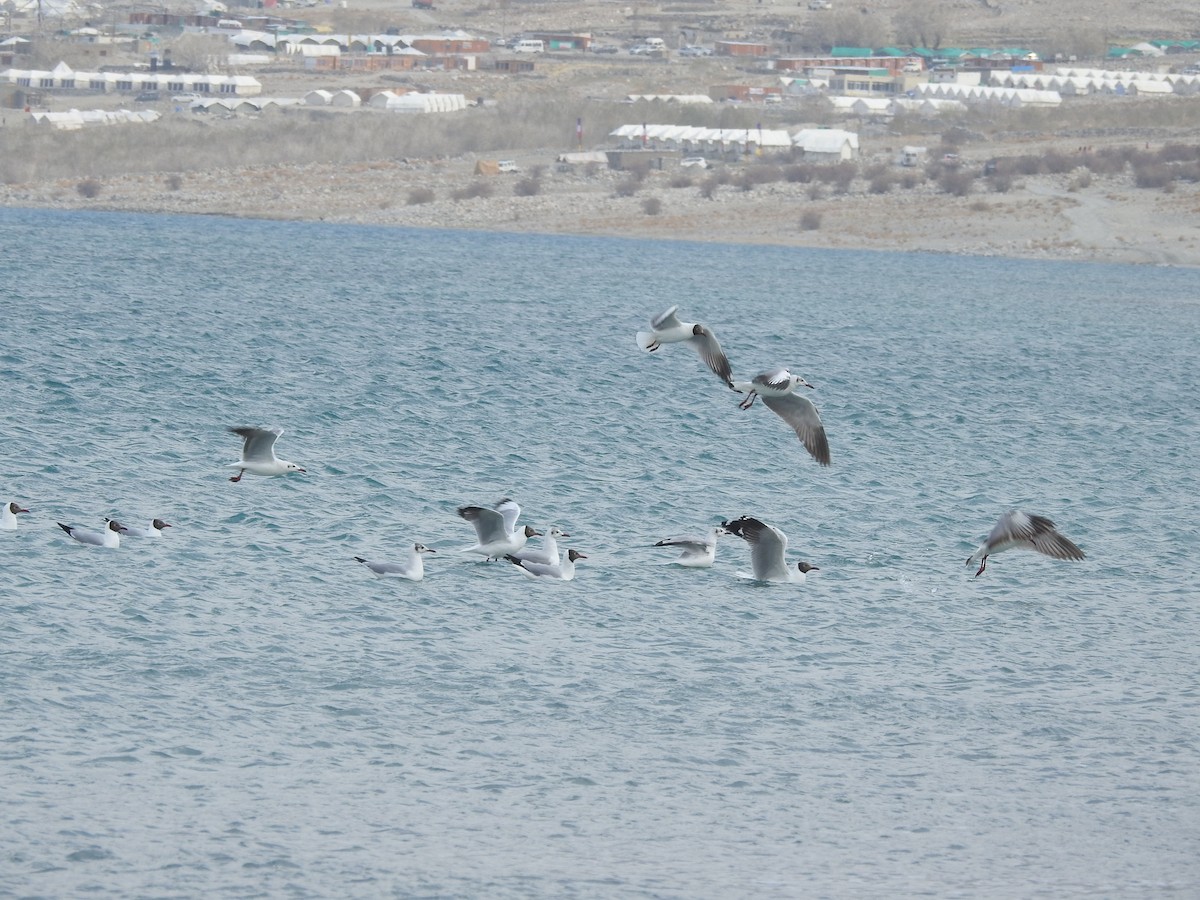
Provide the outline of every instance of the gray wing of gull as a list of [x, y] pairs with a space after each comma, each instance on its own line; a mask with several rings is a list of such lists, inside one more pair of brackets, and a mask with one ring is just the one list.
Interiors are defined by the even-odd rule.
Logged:
[[718, 341], [712, 331], [703, 325], [699, 325], [700, 333], [694, 334], [690, 341], [710, 370], [725, 382], [732, 390], [733, 386], [731, 366]]
[[[522, 560], [517, 560], [515, 564], [530, 574], [541, 577], [546, 577], [561, 578], [562, 574], [562, 570], [561, 565], [548, 564]], [[511, 557], [510, 561], [516, 558]]]
[[676, 316], [678, 306], [673, 306], [650, 320], [651, 327], [657, 331], [661, 331], [670, 329], [680, 327], [682, 323]]
[[753, 520], [759, 527], [750, 526], [744, 529], [744, 535], [752, 546], [751, 559], [752, 569], [756, 578], [763, 580], [789, 580], [789, 573], [785, 560], [785, 553], [787, 545], [787, 538], [783, 533], [773, 526]]
[[273, 449], [276, 439], [284, 432], [280, 429], [272, 430], [248, 427], [229, 428], [230, 432], [243, 438], [244, 442], [242, 453], [242, 460], [246, 462], [255, 461], [275, 461], [276, 457]]
[[795, 432], [806, 449], [817, 462], [824, 466], [830, 465], [830, 453], [826, 433], [815, 405], [806, 398], [793, 393], [781, 397], [761, 396], [762, 402], [785, 421]]
[[781, 367], [764, 372], [756, 376], [752, 380], [752, 384], [764, 386], [779, 389], [783, 389], [789, 384], [789, 380], [786, 368]]
[[410, 565], [403, 563], [375, 562], [364, 559], [364, 565], [373, 572], [380, 575], [395, 574], [408, 574], [411, 569]]
[[476, 531], [479, 544], [483, 545], [508, 539], [510, 533], [506, 529], [504, 516], [498, 510], [475, 506], [459, 508], [458, 513], [462, 518], [472, 523]]
[[521, 508], [515, 501], [506, 498], [497, 503], [495, 510], [502, 515], [505, 527], [508, 534], [515, 533], [517, 520], [520, 514]]
[[1033, 527], [1033, 534], [1031, 540], [1033, 550], [1056, 559], [1069, 560], [1081, 560], [1085, 558], [1083, 551], [1076, 545], [1058, 532], [1051, 520], [1040, 516], [1029, 516], [1030, 521]]

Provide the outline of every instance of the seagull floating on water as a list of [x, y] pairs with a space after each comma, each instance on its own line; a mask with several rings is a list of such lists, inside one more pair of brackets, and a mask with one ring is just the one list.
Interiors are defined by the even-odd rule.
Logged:
[[520, 506], [513, 500], [505, 498], [494, 507], [466, 506], [458, 508], [458, 515], [473, 525], [477, 535], [477, 544], [460, 551], [480, 553], [490, 560], [495, 560], [523, 549], [529, 538], [542, 534], [529, 526], [517, 528], [516, 523], [520, 513]]
[[156, 538], [161, 536], [162, 530], [173, 526], [159, 518], [155, 518], [147, 527], [143, 528], [139, 527], [121, 526], [120, 531], [122, 535], [134, 537], [145, 537]]
[[820, 569], [806, 562], [799, 562], [794, 569], [789, 567], [785, 561], [785, 553], [788, 541], [786, 535], [774, 526], [766, 524], [755, 518], [744, 516], [735, 520], [721, 523], [726, 532], [741, 537], [751, 544], [751, 559], [753, 574], [749, 576], [739, 573], [740, 577], [751, 577], [759, 581], [801, 583], [806, 581], [806, 573]]
[[436, 553], [436, 551], [420, 543], [415, 543], [410, 550], [408, 560], [402, 563], [378, 562], [370, 561], [362, 557], [354, 556], [355, 560], [363, 564], [376, 575], [382, 577], [397, 577], [413, 581], [420, 581], [424, 578], [423, 554]]
[[542, 548], [532, 548], [528, 546], [509, 555], [513, 556], [523, 561], [549, 565], [559, 565], [561, 561], [561, 556], [556, 539], [570, 537], [569, 533], [564, 532], [557, 526], [551, 526], [542, 536]]
[[1026, 514], [1016, 509], [1003, 514], [985, 540], [967, 562], [968, 566], [980, 562], [975, 578], [985, 572], [988, 556], [1012, 549], [1029, 549], [1057, 559], [1078, 561], [1085, 558], [1083, 551], [1076, 545], [1058, 532], [1053, 521], [1042, 516]]
[[30, 512], [30, 510], [23, 508], [14, 502], [6, 502], [0, 510], [0, 530], [16, 530], [18, 522], [15, 515]]
[[561, 564], [555, 565], [536, 563], [522, 560], [513, 555], [506, 555], [505, 559], [514, 564], [529, 577], [568, 581], [573, 580], [575, 576], [575, 564], [577, 560], [586, 559], [586, 555], [575, 549], [569, 549]]
[[77, 542], [87, 545], [116, 549], [120, 544], [120, 536], [123, 526], [115, 520], [107, 519], [104, 531], [95, 531], [67, 525], [62, 523], [57, 523], [59, 527]]
[[703, 324], [682, 322], [676, 315], [677, 306], [673, 306], [650, 321], [652, 332], [637, 332], [637, 343], [643, 349], [653, 353], [666, 343], [689, 342], [710, 370], [725, 382], [728, 387], [735, 390], [730, 364], [713, 332]]
[[283, 429], [267, 429], [251, 427], [228, 428], [229, 432], [242, 437], [244, 442], [240, 461], [227, 466], [239, 468], [239, 473], [228, 480], [239, 483], [245, 473], [262, 476], [273, 476], [293, 472], [306, 473], [305, 469], [292, 462], [278, 459], [273, 449], [277, 438], [283, 434]]
[[812, 457], [823, 466], [830, 466], [830, 452], [825, 430], [815, 405], [806, 398], [794, 393], [798, 386], [813, 387], [803, 377], [791, 373], [785, 368], [777, 368], [757, 375], [749, 382], [738, 382], [733, 385], [734, 389], [748, 395], [738, 406], [742, 409], [749, 409], [758, 397], [793, 429]]
[[714, 562], [718, 536], [725, 531], [721, 528], [714, 526], [706, 537], [689, 537], [665, 539], [656, 542], [655, 547], [678, 547], [683, 553], [670, 564], [686, 567], [705, 568], [711, 567]]

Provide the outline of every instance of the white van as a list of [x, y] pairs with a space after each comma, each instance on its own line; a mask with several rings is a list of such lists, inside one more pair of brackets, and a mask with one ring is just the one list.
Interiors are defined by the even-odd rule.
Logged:
[[513, 47], [513, 51], [519, 53], [545, 53], [545, 47], [544, 40], [536, 39], [525, 39], [517, 42]]
[[646, 47], [651, 51], [659, 51], [666, 50], [666, 46], [665, 42], [662, 38], [650, 37], [644, 39], [643, 44]]

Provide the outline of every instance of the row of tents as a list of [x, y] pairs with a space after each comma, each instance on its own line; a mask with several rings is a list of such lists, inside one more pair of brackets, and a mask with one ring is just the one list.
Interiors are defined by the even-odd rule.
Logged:
[[1004, 87], [1054, 90], [1065, 96], [1082, 96], [1098, 94], [1161, 96], [1177, 94], [1184, 95], [1200, 93], [1200, 75], [1150, 72], [1133, 72], [1089, 69], [1060, 69], [1053, 73], [1011, 72], [996, 72], [991, 74], [990, 82]]
[[34, 112], [30, 114], [30, 121], [36, 126], [48, 127], [63, 130], [78, 130], [86, 127], [121, 124], [144, 124], [157, 121], [161, 114], [153, 110], [84, 110], [72, 109], [67, 111], [55, 112]]
[[785, 129], [738, 128], [734, 129], [660, 124], [625, 124], [608, 133], [621, 147], [631, 149], [650, 148], [706, 155], [731, 151], [751, 153], [759, 149], [781, 151], [800, 150], [806, 155], [832, 160], [852, 159], [858, 155], [859, 141], [857, 133], [836, 129], [802, 129], [790, 134]]
[[179, 71], [161, 72], [142, 71], [122, 72], [90, 72], [73, 70], [64, 62], [59, 62], [52, 70], [8, 69], [0, 72], [0, 81], [26, 88], [45, 89], [85, 90], [104, 93], [135, 91], [158, 91], [174, 93], [192, 92], [204, 95], [210, 94], [240, 96], [253, 96], [261, 93], [262, 85], [256, 78], [242, 75], [214, 75]]

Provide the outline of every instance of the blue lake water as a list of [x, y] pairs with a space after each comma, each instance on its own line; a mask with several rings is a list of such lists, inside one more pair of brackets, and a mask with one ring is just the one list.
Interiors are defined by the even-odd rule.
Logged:
[[[1178, 269], [142, 216], [0, 210], [4, 281], [0, 336], [0, 498], [30, 507], [17, 532], [0, 532], [0, 896], [242, 897], [1019, 897], [1200, 895], [1200, 584], [1199, 274]], [[642, 354], [632, 335], [670, 304], [716, 330], [739, 376], [784, 364], [808, 377], [828, 432], [834, 465], [816, 466], [782, 422], [760, 404], [745, 412], [686, 346]], [[561, 525], [587, 557], [573, 583], [543, 584], [456, 552], [474, 539], [455, 507], [515, 497], [534, 526]], [[756, 515], [790, 535], [789, 558], [819, 565], [805, 586], [746, 583], [747, 546], [723, 537], [711, 571], [676, 570], [654, 541], [742, 515]], [[1049, 515], [1089, 558], [1068, 564], [1020, 551], [995, 556], [979, 580], [964, 561], [1008, 507]], [[227, 481], [239, 444], [224, 428], [244, 424], [284, 427], [278, 452], [308, 468], [308, 476]], [[104, 517], [173, 523], [162, 539], [103, 551], [74, 544], [54, 522], [100, 527]], [[423, 583], [375, 579], [351, 558], [399, 558], [414, 540], [436, 548]]]

